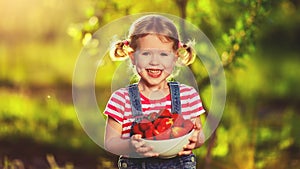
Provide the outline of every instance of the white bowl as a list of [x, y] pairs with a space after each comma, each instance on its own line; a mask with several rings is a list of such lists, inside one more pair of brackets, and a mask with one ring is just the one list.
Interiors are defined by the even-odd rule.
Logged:
[[147, 146], [151, 146], [153, 148], [153, 152], [158, 153], [159, 153], [159, 157], [164, 158], [171, 158], [176, 156], [179, 152], [183, 150], [183, 146], [188, 144], [189, 143], [189, 139], [193, 133], [194, 131], [194, 129], [187, 134], [183, 136], [176, 138], [165, 140], [152, 140], [142, 139], [145, 143]]

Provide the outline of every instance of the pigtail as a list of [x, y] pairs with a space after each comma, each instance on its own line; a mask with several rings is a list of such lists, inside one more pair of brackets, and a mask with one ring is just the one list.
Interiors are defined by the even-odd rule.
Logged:
[[123, 40], [125, 41], [119, 41], [112, 45], [112, 46], [110, 50], [110, 56], [113, 61], [118, 61], [128, 59], [126, 58], [130, 55], [129, 54], [133, 52], [133, 50], [130, 46], [130, 44], [128, 40]]
[[196, 55], [196, 53], [193, 47], [193, 43], [191, 42], [185, 43], [183, 44], [179, 42], [177, 52], [177, 54], [181, 62], [181, 64], [185, 65], [189, 65], [193, 63], [195, 59]]

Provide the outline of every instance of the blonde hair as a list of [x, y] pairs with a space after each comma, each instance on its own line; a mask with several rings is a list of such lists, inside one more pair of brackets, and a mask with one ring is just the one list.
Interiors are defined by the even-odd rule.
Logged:
[[162, 42], [173, 42], [173, 49], [181, 61], [182, 64], [187, 65], [191, 64], [194, 60], [196, 55], [191, 43], [182, 44], [179, 39], [179, 34], [176, 27], [173, 22], [169, 19], [163, 16], [159, 15], [146, 15], [136, 20], [131, 26], [129, 30], [129, 34], [128, 39], [122, 41], [118, 41], [113, 44], [110, 51], [110, 56], [112, 60], [123, 60], [127, 58], [129, 54], [133, 52], [139, 48], [138, 39], [146, 36], [150, 34], [157, 35]]

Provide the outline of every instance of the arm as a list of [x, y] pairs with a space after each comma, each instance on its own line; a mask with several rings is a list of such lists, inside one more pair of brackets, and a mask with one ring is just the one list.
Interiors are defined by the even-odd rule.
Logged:
[[122, 127], [120, 123], [117, 122], [117, 121], [110, 117], [108, 117], [106, 123], [105, 139], [104, 144], [105, 149], [108, 150], [108, 151], [118, 155], [122, 155], [129, 154], [131, 150], [130, 141], [129, 139], [122, 139], [121, 136]]
[[137, 153], [135, 156], [139, 155], [144, 156], [150, 157], [151, 156], [158, 156], [158, 154], [156, 153], [151, 152], [152, 148], [150, 147], [146, 147], [145, 144], [141, 139], [141, 135], [134, 135], [129, 139], [122, 139], [121, 136], [122, 128], [121, 124], [117, 122], [117, 121], [110, 117], [108, 117], [106, 123], [105, 141], [104, 144], [105, 149], [115, 154], [120, 155], [129, 155], [133, 153]]
[[203, 145], [205, 141], [205, 137], [202, 124], [201, 122], [201, 118], [199, 117], [197, 118], [192, 119], [193, 123], [194, 121], [195, 127], [195, 134], [193, 136], [196, 138], [192, 139], [196, 141], [196, 143], [195, 148], [193, 149], [198, 148]]

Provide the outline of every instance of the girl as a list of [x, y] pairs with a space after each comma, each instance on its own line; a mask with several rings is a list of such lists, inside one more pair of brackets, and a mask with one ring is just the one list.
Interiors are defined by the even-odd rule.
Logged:
[[[131, 62], [140, 78], [136, 85], [138, 93], [135, 93], [139, 99], [137, 103], [141, 105], [141, 115], [146, 116], [153, 112], [158, 112], [160, 109], [165, 108], [170, 110], [174, 103], [172, 99], [174, 97], [170, 93], [170, 87], [168, 79], [172, 73], [174, 67], [177, 62], [188, 65], [194, 61], [195, 53], [191, 47], [185, 44], [180, 44], [178, 32], [173, 22], [164, 16], [158, 15], [147, 15], [140, 18], [133, 23], [129, 31], [129, 36], [128, 40], [121, 41], [114, 45], [110, 53], [113, 60], [123, 59], [129, 57]], [[105, 109], [104, 113], [108, 116], [106, 124], [105, 143], [105, 149], [115, 154], [120, 155], [119, 162], [119, 168], [135, 168], [139, 169], [146, 168], [196, 168], [196, 162], [192, 150], [199, 147], [203, 144], [204, 140], [200, 119], [200, 115], [205, 112], [198, 93], [194, 88], [183, 84], [179, 84], [180, 99], [179, 107], [182, 114], [185, 119], [191, 119], [195, 126], [195, 130], [192, 136], [189, 140], [189, 144], [183, 147], [181, 152], [175, 157], [167, 159], [160, 159], [158, 154], [152, 151], [152, 147], [147, 147], [141, 139], [141, 135], [137, 134], [130, 136], [131, 124], [135, 121], [134, 112], [139, 112], [134, 105], [128, 87], [119, 89], [113, 93]]]

